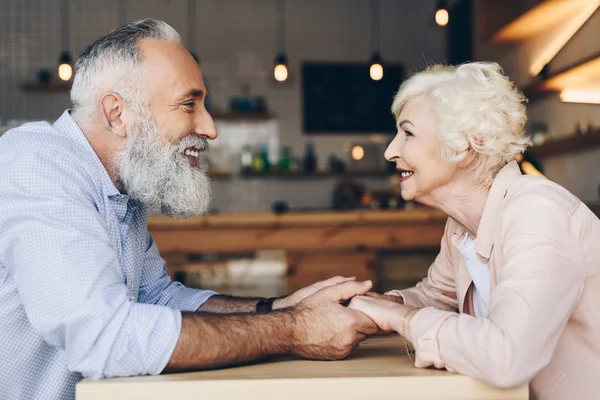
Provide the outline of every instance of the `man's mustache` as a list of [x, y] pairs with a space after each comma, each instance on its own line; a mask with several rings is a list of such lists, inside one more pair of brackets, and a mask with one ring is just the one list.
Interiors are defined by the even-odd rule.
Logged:
[[203, 152], [209, 149], [209, 145], [207, 140], [205, 138], [201, 137], [194, 133], [190, 133], [180, 140], [178, 144], [178, 150], [181, 152], [185, 151], [185, 149], [192, 147], [199, 151]]

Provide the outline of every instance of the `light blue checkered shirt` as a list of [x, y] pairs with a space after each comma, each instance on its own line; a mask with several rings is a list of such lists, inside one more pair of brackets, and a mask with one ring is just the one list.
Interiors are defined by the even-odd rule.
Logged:
[[27, 124], [7, 132], [0, 140], [0, 399], [74, 399], [76, 383], [83, 377], [98, 378], [160, 373], [167, 363], [178, 339], [181, 327], [181, 311], [194, 311], [215, 292], [187, 288], [169, 279], [162, 259], [147, 229], [147, 214], [143, 205], [118, 192], [100, 161], [67, 110], [54, 124], [43, 122]]

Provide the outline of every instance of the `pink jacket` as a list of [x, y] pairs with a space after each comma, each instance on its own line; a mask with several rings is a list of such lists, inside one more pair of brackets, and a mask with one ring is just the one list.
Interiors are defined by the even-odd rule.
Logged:
[[456, 245], [464, 230], [455, 220], [448, 219], [439, 255], [430, 268], [427, 277], [413, 288], [389, 293], [403, 296], [406, 304], [425, 307], [413, 316], [408, 334], [416, 349], [416, 366], [444, 368], [468, 375], [498, 387], [514, 387], [530, 382], [530, 391], [537, 400], [552, 399], [571, 400], [600, 399], [600, 220], [577, 198], [561, 186], [543, 178], [522, 175], [515, 161], [502, 168], [493, 182], [476, 237], [477, 256], [488, 263], [491, 279], [491, 295], [488, 318], [474, 318], [472, 310], [472, 281]]

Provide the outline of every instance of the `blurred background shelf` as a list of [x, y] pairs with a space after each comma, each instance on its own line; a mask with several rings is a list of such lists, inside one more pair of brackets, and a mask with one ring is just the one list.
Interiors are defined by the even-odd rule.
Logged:
[[214, 120], [237, 121], [266, 121], [275, 118], [275, 115], [269, 112], [240, 112], [228, 111], [217, 110], [209, 112]]
[[579, 152], [588, 151], [592, 150], [596, 148], [600, 148], [600, 130], [594, 130], [584, 134], [572, 134], [572, 135], [555, 139], [549, 139], [541, 145], [532, 147], [526, 151], [532, 155], [540, 158]]
[[71, 82], [56, 81], [45, 84], [33, 81], [23, 82], [19, 85], [22, 91], [46, 93], [62, 92], [68, 92], [71, 88]]
[[321, 171], [312, 172], [292, 171], [287, 172], [283, 171], [253, 172], [248, 173], [244, 172], [240, 173], [240, 177], [248, 179], [257, 178], [277, 178], [286, 179], [291, 178], [300, 179], [323, 178], [337, 177], [342, 178], [365, 177], [383, 177], [392, 175], [392, 172], [383, 170], [366, 170], [364, 171], [347, 171], [343, 172]]
[[587, 85], [595, 80], [600, 80], [600, 53], [596, 53], [553, 73], [544, 79], [539, 79], [523, 89], [524, 93], [531, 102], [547, 95], [556, 93], [576, 87], [582, 87]]
[[231, 171], [213, 170], [207, 172], [207, 174], [210, 178], [217, 179], [228, 179], [232, 178], [233, 174]]

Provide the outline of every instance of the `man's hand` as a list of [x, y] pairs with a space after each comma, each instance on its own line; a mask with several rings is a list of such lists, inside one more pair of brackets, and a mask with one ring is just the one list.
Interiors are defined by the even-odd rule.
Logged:
[[353, 280], [347, 280], [335, 285], [326, 287], [309, 296], [295, 307], [292, 311], [295, 324], [292, 336], [292, 352], [306, 358], [327, 360], [342, 359], [348, 356], [368, 335], [375, 334], [378, 330], [378, 326], [363, 313], [345, 307], [339, 303], [365, 293], [372, 287], [371, 281], [357, 282]]
[[314, 283], [308, 286], [298, 290], [292, 294], [286, 297], [275, 300], [273, 304], [273, 309], [279, 309], [292, 307], [301, 302], [301, 301], [322, 289], [348, 281], [354, 281], [356, 277], [346, 277], [336, 276], [326, 280]]

